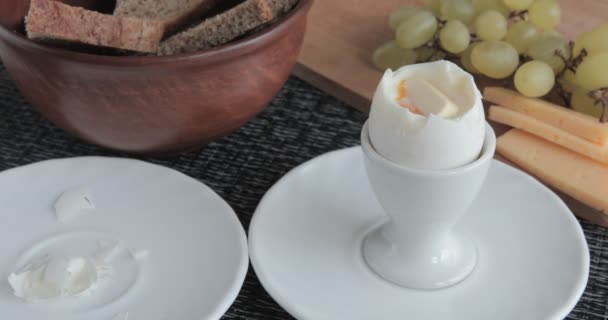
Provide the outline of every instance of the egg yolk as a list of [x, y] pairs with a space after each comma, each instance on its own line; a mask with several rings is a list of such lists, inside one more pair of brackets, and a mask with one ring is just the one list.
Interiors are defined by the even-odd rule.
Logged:
[[414, 105], [408, 97], [407, 92], [406, 86], [406, 82], [405, 80], [401, 80], [398, 86], [398, 92], [397, 101], [399, 105], [407, 109], [413, 113], [420, 115], [425, 116], [425, 115], [419, 108]]

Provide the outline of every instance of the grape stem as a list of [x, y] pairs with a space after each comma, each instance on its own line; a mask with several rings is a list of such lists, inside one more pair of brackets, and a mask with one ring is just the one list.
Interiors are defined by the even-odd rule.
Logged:
[[568, 45], [569, 55], [567, 55], [571, 58], [566, 57], [563, 52], [558, 49], [555, 50], [554, 54], [561, 59], [564, 63], [565, 67], [558, 73], [556, 77], [560, 77], [568, 70], [576, 74], [576, 70], [581, 63], [583, 62], [584, 58], [588, 55], [587, 50], [583, 48], [577, 56], [573, 57], [574, 46], [574, 42], [569, 40]]
[[595, 101], [594, 105], [602, 108], [602, 114], [601, 112], [600, 122], [604, 123], [608, 122], [608, 87], [605, 87], [590, 91], [588, 95], [593, 99], [595, 100]]
[[563, 100], [564, 106], [571, 108], [571, 104], [570, 103], [572, 94], [573, 93], [568, 90], [566, 90], [566, 89], [560, 81], [556, 81], [555, 84], [556, 89], [557, 93], [562, 100]]
[[511, 11], [508, 17], [508, 20], [517, 21], [523, 20], [527, 20], [528, 16], [528, 10], [523, 10], [521, 11]]
[[478, 37], [476, 33], [472, 32], [471, 34], [470, 32], [470, 42], [471, 44], [477, 42], [481, 42], [482, 40]]
[[437, 32], [443, 28], [447, 22], [447, 20], [439, 19], [441, 18], [437, 17], [436, 18], [438, 25]]
[[[566, 71], [570, 71], [575, 74], [579, 65], [580, 65], [588, 54], [587, 50], [584, 47], [578, 55], [574, 56], [574, 42], [569, 40], [568, 46], [569, 54], [569, 58], [564, 55], [564, 53], [559, 50], [555, 50], [555, 55], [559, 57], [563, 61], [565, 66], [556, 76], [558, 78], [562, 77]], [[595, 90], [589, 92], [588, 96], [594, 100], [594, 105], [602, 108], [602, 112], [599, 121], [603, 123], [608, 122], [608, 87]], [[559, 82], [557, 82], [557, 89], [561, 97], [566, 101], [570, 101], [572, 93], [565, 89], [563, 85]]]

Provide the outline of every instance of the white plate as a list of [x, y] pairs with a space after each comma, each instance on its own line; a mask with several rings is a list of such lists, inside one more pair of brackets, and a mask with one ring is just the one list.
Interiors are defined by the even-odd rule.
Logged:
[[[129, 312], [129, 320], [219, 319], [236, 298], [244, 280], [248, 267], [247, 244], [244, 231], [234, 212], [225, 201], [205, 185], [174, 170], [136, 160], [92, 157], [85, 157], [41, 162], [0, 173], [0, 304], [0, 319], [55, 320], [110, 320], [119, 313]], [[97, 240], [123, 240], [126, 247], [149, 250], [149, 257], [139, 264], [124, 251], [112, 262], [115, 275], [94, 290], [89, 296], [52, 303], [26, 304], [14, 297], [6, 280], [9, 274], [32, 258], [50, 253], [74, 255], [90, 255], [95, 252]], [[54, 218], [53, 205], [58, 196], [67, 189], [83, 186], [92, 192], [97, 208], [93, 213], [60, 223]]]
[[384, 219], [382, 211], [371, 190], [364, 172], [361, 149], [356, 147], [323, 155], [291, 171], [266, 194], [256, 211], [249, 230], [249, 245], [252, 264], [261, 282], [274, 299], [296, 318], [304, 320], [345, 319], [394, 319], [523, 320], [562, 319], [569, 313], [581, 296], [586, 285], [589, 267], [589, 252], [581, 227], [570, 211], [556, 195], [531, 177], [500, 162], [494, 161], [480, 196], [459, 226], [472, 236], [479, 250], [479, 261], [473, 273], [461, 283], [446, 289], [431, 291], [405, 289], [382, 280], [367, 267], [361, 256], [361, 241], [364, 234]]

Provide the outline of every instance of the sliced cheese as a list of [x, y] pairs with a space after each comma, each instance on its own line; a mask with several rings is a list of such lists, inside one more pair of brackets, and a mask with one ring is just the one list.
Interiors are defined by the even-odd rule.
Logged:
[[589, 141], [603, 146], [608, 145], [608, 123], [601, 123], [595, 118], [570, 109], [565, 108], [539, 99], [527, 98], [511, 90], [498, 87], [486, 87], [484, 91], [484, 99], [491, 102], [528, 115], [545, 123], [561, 129]]
[[514, 127], [535, 135], [576, 152], [606, 164], [608, 164], [608, 146], [601, 146], [570, 133], [540, 121], [530, 116], [513, 110], [498, 106], [491, 106], [489, 112], [489, 118], [494, 121]]
[[604, 212], [608, 212], [608, 166], [540, 138], [517, 129], [513, 129], [497, 139], [497, 151], [512, 162], [549, 185], [594, 208]]

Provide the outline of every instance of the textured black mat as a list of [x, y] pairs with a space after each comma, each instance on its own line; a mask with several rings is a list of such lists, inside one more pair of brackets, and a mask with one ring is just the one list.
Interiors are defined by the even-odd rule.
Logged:
[[[246, 229], [257, 204], [267, 189], [285, 173], [302, 162], [326, 152], [358, 144], [359, 132], [365, 116], [297, 79], [292, 78], [265, 111], [238, 131], [199, 150], [168, 158], [143, 158], [144, 160], [171, 167], [198, 179], [211, 187], [234, 208]], [[126, 156], [84, 143], [67, 135], [44, 119], [25, 102], [0, 64], [0, 170], [6, 169], [46, 159], [89, 155]], [[591, 276], [588, 287], [582, 299], [568, 319], [608, 319], [608, 230], [603, 228], [583, 223], [592, 257]], [[251, 268], [240, 295], [223, 319], [293, 319], [265, 292]]]

